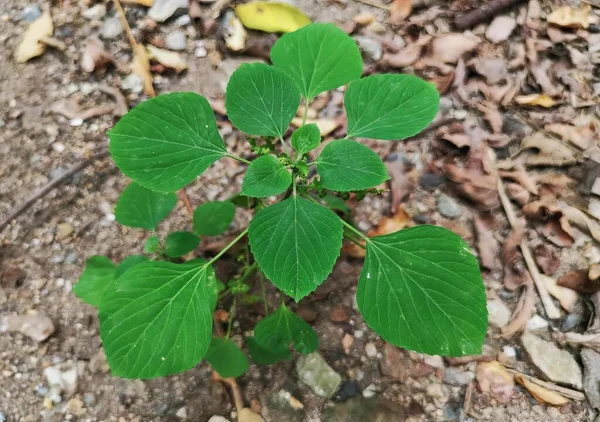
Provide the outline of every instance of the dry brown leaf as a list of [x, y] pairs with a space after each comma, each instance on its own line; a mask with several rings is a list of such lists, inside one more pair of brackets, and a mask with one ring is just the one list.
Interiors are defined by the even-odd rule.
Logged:
[[564, 140], [568, 141], [583, 150], [590, 148], [598, 138], [598, 127], [592, 122], [580, 126], [575, 126], [568, 124], [558, 123], [548, 124], [544, 126], [544, 129], [549, 132], [559, 135]]
[[520, 384], [527, 389], [534, 398], [538, 401], [542, 403], [546, 403], [551, 405], [558, 406], [568, 403], [569, 399], [557, 393], [530, 381], [528, 378], [521, 374], [515, 374], [514, 379]]
[[483, 101], [485, 102], [479, 102], [475, 104], [477, 109], [484, 114], [484, 118], [489, 124], [491, 128], [494, 133], [501, 133], [503, 125], [503, 119], [500, 113], [497, 105], [491, 102]]
[[437, 91], [441, 94], [445, 94], [449, 90], [453, 83], [454, 79], [454, 72], [451, 72], [445, 75], [436, 75], [429, 79], [429, 82], [433, 83], [436, 87]]
[[509, 16], [504, 15], [500, 15], [493, 20], [488, 27], [485, 32], [485, 37], [493, 43], [499, 43], [507, 40], [515, 28], [517, 24], [516, 20]]
[[527, 204], [522, 209], [523, 213], [529, 218], [544, 221], [546, 224], [541, 233], [558, 246], [570, 246], [574, 243], [574, 239], [571, 234], [573, 231], [568, 219], [558, 207], [551, 203], [549, 203], [545, 200], [540, 200]]
[[45, 11], [38, 19], [31, 23], [25, 33], [23, 38], [16, 51], [15, 56], [17, 63], [24, 63], [33, 58], [43, 54], [46, 48], [46, 45], [40, 41], [47, 37], [51, 37], [53, 33], [53, 24], [52, 17], [49, 11]]
[[534, 152], [529, 151], [526, 161], [527, 165], [537, 166], [541, 165], [562, 166], [569, 165], [577, 162], [576, 152], [559, 140], [555, 138], [549, 137], [542, 132], [537, 132], [529, 136], [524, 137], [521, 143], [521, 150], [534, 150]]
[[131, 64], [131, 68], [132, 72], [142, 79], [143, 83], [144, 89], [145, 94], [154, 97], [155, 93], [153, 86], [153, 82], [152, 77], [150, 70], [150, 60], [146, 48], [142, 45], [136, 45], [134, 48], [134, 56]]
[[557, 284], [566, 288], [568, 288], [581, 293], [588, 294], [593, 294], [600, 291], [600, 278], [596, 277], [593, 278], [589, 276], [595, 276], [598, 274], [594, 273], [590, 274], [589, 270], [582, 269], [580, 270], [572, 271], [565, 274], [557, 280]]
[[166, 67], [174, 70], [178, 73], [188, 68], [188, 66], [184, 59], [178, 53], [171, 51], [158, 48], [151, 45], [147, 45], [148, 54], [150, 59], [154, 60]]
[[410, 14], [412, 10], [412, 0], [393, 0], [390, 6], [389, 10], [390, 14], [389, 17], [389, 24], [397, 26], [404, 22], [405, 20]]
[[506, 60], [502, 58], [486, 58], [478, 57], [468, 62], [477, 72], [479, 74], [485, 77], [487, 82], [493, 85], [498, 83], [505, 79], [508, 74], [508, 69]]
[[423, 46], [415, 43], [409, 45], [405, 48], [401, 50], [396, 53], [392, 54], [385, 53], [382, 57], [379, 63], [383, 68], [389, 67], [394, 68], [403, 68], [411, 65], [419, 59], [423, 50]]
[[112, 105], [104, 105], [82, 109], [78, 101], [75, 97], [68, 97], [70, 98], [59, 100], [52, 105], [50, 110], [52, 113], [59, 114], [69, 119], [77, 119], [86, 120], [90, 118], [107, 114], [114, 112], [115, 107]]
[[554, 252], [551, 248], [543, 244], [540, 244], [535, 247], [534, 252], [534, 257], [537, 264], [540, 267], [544, 274], [553, 275], [558, 269], [560, 265], [560, 261]]
[[561, 7], [555, 10], [546, 17], [547, 22], [562, 27], [586, 29], [594, 20], [590, 12], [591, 9], [589, 5], [586, 5], [580, 9], [574, 9], [568, 6]]
[[506, 288], [510, 290], [514, 290], [521, 286], [527, 281], [528, 277], [527, 273], [523, 265], [518, 249], [523, 239], [524, 233], [524, 228], [522, 224], [519, 224], [512, 229], [506, 238], [502, 247], [501, 255], [504, 268], [504, 272], [503, 283]]
[[589, 216], [584, 212], [561, 201], [557, 201], [558, 208], [569, 221], [569, 222], [586, 231], [598, 242], [600, 242], [600, 223], [594, 218]]
[[390, 192], [391, 212], [394, 214], [399, 211], [401, 202], [405, 200], [414, 190], [416, 184], [412, 177], [413, 173], [410, 169], [410, 165], [402, 159], [400, 158], [393, 161], [388, 160], [385, 162], [390, 178]]
[[480, 362], [477, 364], [476, 375], [479, 387], [482, 392], [489, 393], [497, 400], [501, 403], [507, 403], [511, 400], [514, 390], [514, 383], [513, 376], [508, 372], [504, 366], [497, 361], [492, 361], [490, 362]]
[[524, 188], [520, 184], [514, 183], [506, 183], [505, 186], [508, 197], [513, 200], [522, 207], [530, 201], [531, 194]]
[[479, 254], [479, 258], [481, 266], [486, 269], [491, 270], [495, 268], [495, 264], [500, 248], [499, 244], [494, 235], [497, 230], [497, 223], [493, 216], [488, 214], [479, 214], [474, 217], [473, 221], [477, 240], [476, 246]]
[[539, 106], [546, 108], [550, 108], [555, 106], [558, 103], [547, 94], [531, 94], [529, 95], [520, 95], [515, 97], [515, 102], [520, 105]]
[[114, 62], [113, 56], [106, 51], [102, 42], [98, 37], [89, 37], [86, 41], [81, 60], [81, 67], [85, 72], [90, 73], [94, 72], [96, 70], [104, 70], [108, 64]]
[[523, 166], [517, 163], [512, 171], [500, 170], [498, 173], [500, 177], [504, 178], [508, 178], [513, 180], [517, 182], [526, 189], [526, 190], [535, 195], [538, 195], [539, 191], [537, 187], [536, 183], [527, 172]]
[[[561, 94], [562, 90], [559, 84], [551, 80], [549, 73], [550, 68], [553, 63], [549, 60], [545, 60], [540, 63], [531, 66], [530, 70], [535, 81], [541, 88], [542, 92], [548, 96], [553, 97], [559, 96]], [[538, 98], [535, 105], [540, 105], [546, 107], [550, 107], [552, 106], [545, 105], [547, 100]], [[545, 104], [539, 104], [540, 100]]]
[[559, 301], [560, 304], [566, 311], [571, 312], [579, 299], [579, 295], [576, 291], [569, 288], [558, 285], [557, 280], [544, 274], [540, 274], [540, 278], [544, 284], [545, 287], [548, 292]]
[[457, 63], [458, 59], [464, 54], [473, 50], [480, 44], [481, 40], [474, 36], [461, 33], [448, 33], [435, 37], [431, 44], [431, 58], [442, 63], [448, 63], [452, 64]]

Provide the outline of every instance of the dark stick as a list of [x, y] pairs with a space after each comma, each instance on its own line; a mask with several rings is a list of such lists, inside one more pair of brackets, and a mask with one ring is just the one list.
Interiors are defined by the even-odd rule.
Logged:
[[497, 15], [504, 10], [510, 7], [512, 7], [525, 0], [494, 0], [488, 4], [485, 4], [478, 8], [459, 16], [455, 21], [456, 27], [460, 30], [464, 30], [486, 21]]
[[74, 166], [63, 175], [58, 178], [51, 181], [36, 192], [20, 206], [9, 214], [0, 224], [0, 232], [13, 220], [21, 215], [40, 199], [45, 196], [55, 188], [74, 175], [82, 170], [95, 161], [105, 157], [110, 153], [106, 150], [96, 154]]

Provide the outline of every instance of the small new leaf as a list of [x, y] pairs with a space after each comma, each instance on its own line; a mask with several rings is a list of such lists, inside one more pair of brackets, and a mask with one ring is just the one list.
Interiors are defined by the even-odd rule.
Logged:
[[262, 271], [277, 287], [297, 301], [316, 289], [327, 277], [332, 270], [341, 248], [343, 233], [342, 223], [334, 212], [322, 206], [294, 196], [259, 211], [252, 220], [249, 226], [249, 241], [252, 252]]
[[116, 287], [105, 293], [99, 311], [101, 336], [110, 368], [114, 376], [146, 379], [169, 375], [192, 368], [204, 357], [211, 343], [212, 315], [217, 298], [216, 279], [212, 267], [204, 263], [177, 264], [166, 262], [146, 262], [137, 265], [125, 272], [119, 279]]
[[418, 226], [386, 235], [371, 238], [367, 243], [366, 258], [359, 280], [357, 295], [358, 307], [368, 325], [386, 341], [400, 347], [431, 355], [458, 356], [480, 354], [487, 327], [487, 315], [484, 286], [477, 261], [464, 241], [458, 236], [445, 228], [430, 226]]
[[400, 140], [417, 134], [432, 122], [438, 110], [439, 102], [439, 94], [434, 85], [412, 75], [396, 74], [380, 74], [367, 77], [351, 83], [345, 92], [344, 101], [348, 122], [347, 137], [361, 137], [385, 140]]
[[87, 303], [93, 306], [98, 307], [103, 294], [107, 286], [112, 285], [115, 278], [117, 267], [108, 257], [96, 255], [89, 258], [86, 262], [84, 270], [80, 277], [79, 281], [73, 288], [73, 292], [80, 298]]
[[214, 162], [228, 154], [217, 128], [215, 118], [207, 99], [194, 93], [184, 92], [178, 93], [164, 94], [141, 103], [124, 116], [109, 133], [111, 155], [121, 171], [136, 182], [150, 189], [163, 192], [174, 192], [191, 182]]
[[232, 75], [227, 86], [225, 105], [229, 119], [239, 130], [252, 135], [282, 137], [296, 113], [301, 100], [300, 93], [291, 78], [280, 70], [262, 63], [252, 63], [250, 64], [242, 64]]
[[284, 304], [275, 311], [275, 312], [258, 323], [254, 331], [254, 338], [259, 346], [273, 352], [282, 352], [289, 349], [290, 343], [293, 343], [293, 347], [301, 354], [309, 354], [315, 351], [318, 346], [318, 338], [312, 327], [294, 313], [289, 310]]
[[385, 165], [379, 156], [369, 148], [353, 140], [336, 140], [327, 144], [315, 162], [322, 186], [330, 190], [344, 192], [362, 190], [377, 186], [389, 179]]
[[216, 236], [226, 231], [232, 223], [236, 210], [235, 205], [229, 201], [214, 201], [212, 202], [208, 202], [197, 207], [193, 216], [193, 223], [194, 233], [203, 236]]
[[247, 337], [245, 338], [249, 353], [253, 362], [260, 365], [269, 365], [284, 360], [290, 360], [292, 356], [291, 355], [289, 348], [285, 348], [285, 350], [281, 351], [274, 351], [266, 348], [262, 346], [258, 343], [254, 337]]
[[173, 232], [168, 235], [165, 242], [165, 251], [166, 255], [172, 258], [180, 257], [197, 248], [200, 242], [200, 238], [196, 234], [184, 231], [176, 231], [178, 232]]
[[248, 168], [243, 181], [241, 195], [262, 198], [280, 194], [286, 190], [292, 183], [292, 177], [290, 172], [276, 157], [269, 155], [265, 155], [254, 160]]
[[249, 364], [247, 357], [230, 339], [213, 337], [210, 347], [205, 357], [206, 361], [211, 364], [214, 370], [223, 378], [236, 377], [240, 376], [248, 370]]
[[291, 143], [298, 155], [302, 155], [311, 151], [319, 146], [321, 139], [321, 135], [319, 130], [316, 124], [313, 123], [304, 125], [297, 129], [292, 135], [291, 139]]
[[155, 230], [159, 223], [169, 215], [177, 204], [177, 197], [175, 193], [163, 193], [152, 191], [134, 182], [127, 186], [118, 199], [115, 211], [115, 219], [122, 225], [150, 230]]
[[150, 254], [157, 253], [160, 249], [160, 240], [157, 235], [153, 235], [148, 238], [144, 244], [144, 252]]
[[303, 96], [307, 103], [321, 92], [337, 88], [359, 78], [364, 70], [360, 52], [354, 40], [333, 24], [313, 23], [291, 33], [283, 35], [275, 44], [271, 51], [271, 60], [275, 67], [284, 71], [291, 76], [298, 85]]

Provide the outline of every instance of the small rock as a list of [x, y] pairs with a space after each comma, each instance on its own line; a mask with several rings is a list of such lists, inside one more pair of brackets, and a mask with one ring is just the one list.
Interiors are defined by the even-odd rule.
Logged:
[[515, 28], [517, 24], [516, 20], [510, 16], [500, 15], [495, 18], [490, 24], [486, 30], [485, 35], [488, 40], [494, 43], [498, 43], [507, 40], [512, 32]]
[[301, 306], [295, 311], [296, 315], [305, 321], [309, 323], [313, 323], [316, 319], [318, 314], [315, 310], [307, 306]]
[[443, 381], [447, 384], [460, 386], [468, 384], [475, 379], [475, 374], [471, 371], [461, 371], [460, 369], [452, 367], [448, 367], [444, 372]]
[[319, 396], [329, 399], [334, 395], [342, 381], [341, 376], [331, 368], [319, 353], [316, 352], [305, 356], [300, 356], [296, 363], [297, 374], [300, 380], [306, 384]]
[[263, 418], [258, 413], [254, 412], [251, 408], [246, 407], [241, 409], [238, 415], [238, 422], [265, 422]]
[[27, 4], [23, 9], [21, 13], [21, 19], [26, 22], [30, 23], [38, 19], [41, 15], [41, 9], [39, 5], [37, 4]]
[[376, 385], [372, 383], [366, 387], [362, 394], [364, 398], [369, 398], [373, 397], [378, 394], [381, 390]]
[[445, 365], [444, 361], [442, 357], [438, 355], [424, 355], [423, 361], [425, 364], [438, 369], [444, 369]]
[[87, 406], [93, 406], [95, 403], [95, 398], [94, 394], [90, 393], [85, 393], [84, 396], [84, 400]]
[[347, 333], [346, 333], [342, 339], [341, 344], [345, 354], [348, 355], [351, 353], [353, 344], [354, 344], [354, 338], [351, 334]]
[[142, 79], [138, 76], [132, 73], [123, 78], [121, 82], [121, 88], [124, 90], [133, 92], [138, 94], [142, 92], [144, 88]]
[[547, 330], [549, 325], [548, 321], [536, 314], [527, 321], [526, 325], [526, 329], [531, 332], [542, 332]]
[[443, 113], [441, 114], [445, 114], [454, 108], [454, 104], [451, 98], [447, 96], [441, 96], [440, 99], [439, 106], [439, 110]]
[[379, 61], [382, 56], [382, 46], [380, 42], [374, 39], [368, 37], [362, 36], [355, 36], [354, 38], [358, 45], [360, 49], [364, 54], [365, 57], [375, 62]]
[[88, 9], [82, 12], [82, 14], [86, 19], [93, 20], [101, 20], [106, 14], [106, 7], [103, 3], [99, 3]]
[[347, 380], [342, 383], [340, 388], [336, 394], [335, 399], [339, 401], [344, 401], [350, 399], [358, 394], [358, 386], [355, 380]]
[[439, 383], [435, 383], [427, 385], [426, 390], [428, 396], [436, 398], [440, 398], [445, 396], [446, 394], [443, 385]]
[[155, 0], [152, 6], [148, 11], [148, 17], [153, 20], [157, 22], [164, 22], [173, 15], [186, 13], [188, 10], [188, 0]]
[[0, 422], [6, 422], [7, 419], [6, 414], [2, 411], [0, 411]]
[[365, 349], [366, 355], [370, 358], [375, 358], [377, 355], [377, 349], [375, 344], [371, 342], [370, 342], [366, 344]]
[[357, 339], [362, 339], [364, 336], [364, 331], [362, 330], [358, 330], [354, 331], [354, 337]]
[[446, 177], [442, 175], [438, 175], [431, 173], [425, 173], [420, 177], [419, 182], [420, 186], [426, 189], [430, 190], [434, 190], [444, 183], [448, 181]]
[[45, 368], [43, 372], [47, 382], [50, 387], [58, 387], [60, 391], [63, 391], [69, 395], [74, 393], [77, 387], [78, 379], [78, 371], [77, 367], [73, 365], [74, 366], [66, 366], [64, 371], [61, 366], [54, 366]]
[[383, 358], [380, 362], [380, 367], [382, 374], [399, 380], [404, 380], [409, 377], [414, 378], [425, 376], [434, 372], [436, 369], [420, 361], [413, 361], [405, 350], [400, 349], [390, 344], [386, 343], [383, 349]]
[[210, 422], [230, 422], [228, 419], [222, 416], [218, 415], [214, 415], [207, 421]]
[[600, 409], [600, 354], [594, 350], [589, 348], [583, 348], [581, 352], [581, 356], [584, 368], [583, 381], [583, 388], [587, 398], [591, 406], [596, 409]]
[[56, 232], [55, 238], [60, 241], [61, 240], [65, 239], [69, 236], [74, 232], [74, 228], [72, 224], [68, 223], [62, 223], [58, 225]]
[[52, 180], [55, 180], [59, 178], [64, 176], [69, 170], [68, 168], [63, 166], [59, 166], [51, 171], [49, 174], [49, 178]]
[[187, 45], [187, 38], [185, 32], [181, 31], [173, 31], [167, 35], [165, 39], [166, 47], [171, 50], [182, 51], [186, 49]]
[[84, 407], [84, 403], [80, 400], [75, 398], [68, 401], [66, 407], [66, 411], [71, 414], [77, 416], [81, 416], [87, 413], [87, 409]]
[[67, 254], [64, 260], [65, 263], [68, 264], [75, 264], [77, 261], [78, 257], [77, 253], [73, 252], [71, 252]]
[[185, 406], [177, 410], [175, 416], [181, 419], [187, 419], [187, 410]]
[[34, 313], [23, 315], [8, 315], [0, 318], [0, 332], [17, 331], [27, 336], [37, 342], [41, 342], [47, 339], [56, 330], [53, 321], [48, 317], [42, 314]]
[[532, 333], [525, 331], [521, 338], [522, 343], [533, 364], [550, 380], [559, 383], [567, 384], [581, 390], [582, 386], [582, 374], [581, 369], [578, 364], [570, 353], [557, 347], [553, 342], [546, 341]]
[[462, 207], [458, 204], [456, 200], [445, 194], [441, 194], [438, 199], [437, 206], [439, 213], [448, 218], [456, 218], [462, 215], [463, 211]]
[[510, 322], [511, 318], [511, 311], [502, 300], [498, 298], [495, 298], [487, 301], [488, 318], [489, 322], [497, 327], [501, 328], [506, 326]]
[[199, 46], [195, 49], [194, 56], [198, 58], [205, 58], [208, 54], [208, 53], [207, 49], [203, 46]]
[[349, 317], [345, 308], [343, 305], [339, 305], [332, 309], [330, 313], [329, 317], [332, 322], [339, 323], [343, 323], [348, 321]]
[[118, 17], [114, 16], [106, 19], [103, 26], [102, 31], [102, 38], [110, 40], [118, 37], [123, 32], [123, 28], [120, 21]]

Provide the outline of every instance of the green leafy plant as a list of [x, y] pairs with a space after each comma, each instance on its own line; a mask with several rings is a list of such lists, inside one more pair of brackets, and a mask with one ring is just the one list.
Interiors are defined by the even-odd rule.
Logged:
[[[74, 293], [98, 309], [102, 340], [113, 375], [129, 378], [152, 378], [185, 371], [205, 358], [222, 377], [236, 377], [248, 369], [248, 360], [240, 346], [229, 339], [237, 307], [263, 300], [266, 314], [254, 329], [254, 336], [245, 338], [246, 348], [255, 364], [268, 364], [291, 358], [290, 347], [305, 355], [318, 349], [318, 338], [313, 329], [286, 306], [283, 293], [297, 302], [315, 290], [331, 273], [345, 237], [366, 247], [366, 255], [356, 294], [358, 307], [367, 324], [387, 342], [422, 353], [456, 356], [480, 353], [487, 321], [484, 287], [476, 260], [464, 240], [444, 228], [424, 225], [369, 239], [347, 221], [348, 207], [343, 199], [354, 193], [359, 198], [380, 191], [376, 188], [388, 179], [386, 168], [379, 156], [355, 139], [363, 137], [394, 142], [416, 134], [434, 120], [440, 99], [434, 86], [412, 75], [384, 74], [361, 78], [362, 60], [355, 42], [332, 24], [312, 24], [281, 37], [272, 50], [273, 67], [262, 63], [244, 64], [233, 73], [226, 91], [226, 110], [231, 123], [249, 136], [251, 160], [233, 155], [226, 148], [207, 100], [195, 93], [170, 93], [143, 102], [122, 118], [110, 132], [110, 152], [120, 170], [133, 180], [118, 200], [115, 213], [118, 223], [151, 231], [143, 247], [145, 255], [133, 255], [117, 265], [102, 255], [89, 258]], [[162, 241], [154, 231], [176, 206], [176, 191], [185, 187], [219, 159], [235, 159], [248, 165], [239, 196], [198, 206], [193, 215], [193, 230], [173, 232]], [[318, 154], [310, 154], [321, 145], [321, 135], [316, 124], [305, 124], [309, 102], [323, 92], [346, 85], [344, 104], [348, 122], [347, 137], [327, 143]], [[215, 256], [207, 260], [181, 258], [196, 250], [202, 238], [224, 234], [233, 222], [237, 205], [255, 210], [248, 228], [243, 230]], [[238, 274], [226, 283], [217, 280], [212, 264], [228, 252], [240, 264]], [[251, 286], [252, 276], [261, 281], [266, 276], [282, 293], [281, 305], [270, 314], [264, 287]], [[219, 302], [230, 307], [227, 333], [223, 337], [213, 334], [213, 314]], [[303, 101], [304, 123], [289, 136], [289, 126]], [[250, 249], [235, 256], [233, 245], [246, 241]]]

